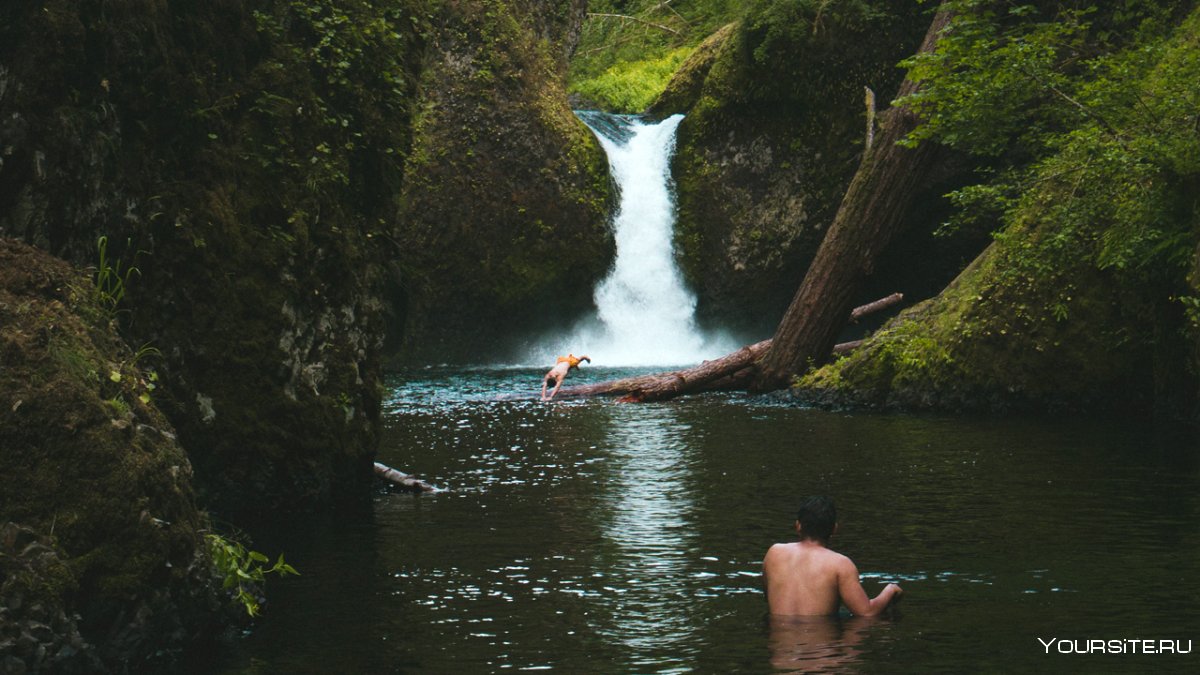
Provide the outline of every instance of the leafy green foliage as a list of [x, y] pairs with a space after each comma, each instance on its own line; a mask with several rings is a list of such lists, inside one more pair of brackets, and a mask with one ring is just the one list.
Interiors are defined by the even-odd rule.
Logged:
[[923, 89], [903, 101], [920, 112], [925, 122], [907, 142], [941, 142], [973, 156], [978, 165], [977, 181], [949, 195], [959, 212], [941, 231], [951, 236], [963, 229], [992, 230], [997, 241], [943, 292], [880, 331], [863, 350], [805, 379], [801, 386], [851, 392], [879, 404], [959, 407], [1075, 405], [1131, 410], [1152, 405], [1166, 414], [1194, 415], [1200, 339], [1200, 102], [1192, 83], [1200, 80], [1200, 11], [1190, 2], [1112, 2], [953, 0], [944, 4], [956, 13], [934, 52], [907, 61]]
[[1089, 11], [1069, 8], [1040, 9], [1032, 5], [1020, 5], [982, 0], [965, 0], [947, 3], [948, 10], [956, 13], [953, 23], [941, 36], [936, 52], [916, 56], [906, 61], [910, 78], [926, 83], [922, 90], [903, 101], [924, 115], [926, 122], [911, 136], [913, 142], [933, 137], [949, 145], [983, 155], [1000, 155], [1013, 146], [1036, 147], [1046, 143], [1046, 135], [1061, 126], [1064, 109], [1053, 93], [1069, 86], [1069, 69], [1082, 58]]
[[[253, 14], [259, 29], [275, 46], [273, 61], [260, 75], [266, 80], [251, 106], [259, 123], [244, 158], [300, 175], [302, 184], [315, 193], [323, 188], [350, 185], [357, 155], [368, 150], [400, 155], [406, 150], [398, 144], [367, 148], [367, 139], [377, 142], [388, 137], [376, 126], [385, 120], [397, 126], [408, 118], [412, 86], [409, 61], [415, 48], [414, 30], [425, 30], [426, 13], [419, 10], [423, 3], [398, 0], [378, 3], [361, 0], [280, 0]], [[300, 88], [289, 74], [293, 69], [311, 74], [312, 89]]]
[[[917, 14], [913, 9], [875, 0], [756, 0], [741, 3], [724, 0], [639, 1], [621, 2], [611, 0], [591, 3], [579, 46], [570, 66], [570, 90], [591, 98], [604, 107], [627, 112], [638, 112], [664, 88], [671, 75], [663, 66], [678, 54], [686, 54], [704, 39], [726, 24], [740, 21], [756, 66], [774, 71], [774, 77], [764, 80], [751, 79], [744, 84], [759, 91], [750, 92], [751, 98], [797, 97], [797, 92], [812, 92], [808, 85], [824, 77], [832, 88], [836, 83], [859, 92], [864, 83], [880, 79], [863, 68], [872, 61], [863, 55], [890, 51], [899, 42], [911, 40], [913, 32], [905, 19]], [[821, 52], [821, 70], [815, 73], [803, 54]], [[855, 35], [863, 38], [847, 40], [846, 35]], [[836, 41], [837, 50], [828, 49]]]
[[662, 92], [674, 71], [696, 45], [723, 25], [741, 17], [745, 4], [726, 0], [679, 0], [672, 2], [657, 0], [597, 0], [589, 3], [589, 14], [583, 26], [579, 45], [571, 62], [569, 77], [569, 91], [586, 96], [605, 109], [620, 112], [640, 112]]
[[[1029, 250], [1028, 265], [1050, 271], [1063, 256], [1079, 255], [1078, 242], [1097, 240], [1092, 264], [1128, 276], [1133, 283], [1181, 284], [1194, 247], [1195, 189], [1200, 170], [1200, 141], [1194, 133], [1200, 102], [1184, 84], [1200, 78], [1200, 59], [1197, 55], [1198, 18], [1193, 14], [1176, 32], [1174, 18], [1181, 3], [1120, 2], [1101, 5], [1068, 2], [1008, 3], [979, 0], [948, 3], [958, 14], [934, 53], [908, 60], [912, 76], [924, 83], [923, 90], [903, 101], [921, 112], [926, 121], [908, 140], [914, 143], [932, 139], [985, 158], [991, 165], [984, 183], [962, 188], [951, 197], [963, 211], [949, 230], [990, 213], [1009, 226], [1036, 221], [1054, 223], [1057, 232]], [[1016, 246], [1019, 235], [1000, 238]]]
[[259, 600], [253, 592], [255, 587], [265, 581], [266, 575], [273, 574], [284, 576], [300, 574], [293, 567], [285, 562], [282, 553], [271, 567], [263, 567], [269, 560], [266, 555], [256, 551], [246, 549], [241, 543], [227, 539], [216, 533], [208, 533], [206, 537], [215, 568], [223, 577], [223, 588], [232, 594], [235, 601], [242, 604], [250, 616], [256, 616], [260, 610]]

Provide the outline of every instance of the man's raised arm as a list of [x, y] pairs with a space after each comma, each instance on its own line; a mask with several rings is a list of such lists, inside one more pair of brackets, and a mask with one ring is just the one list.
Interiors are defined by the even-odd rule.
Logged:
[[857, 567], [849, 558], [845, 558], [838, 570], [839, 593], [843, 603], [855, 616], [875, 616], [879, 614], [902, 595], [903, 591], [897, 584], [889, 583], [875, 598], [870, 599], [862, 585]]

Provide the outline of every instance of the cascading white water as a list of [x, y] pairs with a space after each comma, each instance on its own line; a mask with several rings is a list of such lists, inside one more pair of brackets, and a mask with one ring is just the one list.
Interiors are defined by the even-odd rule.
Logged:
[[692, 364], [732, 351], [731, 341], [701, 334], [694, 320], [695, 297], [686, 287], [674, 259], [672, 242], [675, 213], [669, 166], [676, 132], [683, 115], [674, 115], [657, 124], [647, 124], [636, 117], [581, 111], [578, 116], [593, 130], [607, 154], [610, 169], [620, 191], [620, 202], [614, 224], [616, 255], [614, 267], [594, 292], [596, 316], [581, 323], [569, 334], [553, 341], [557, 353], [589, 354], [597, 366], [663, 366]]

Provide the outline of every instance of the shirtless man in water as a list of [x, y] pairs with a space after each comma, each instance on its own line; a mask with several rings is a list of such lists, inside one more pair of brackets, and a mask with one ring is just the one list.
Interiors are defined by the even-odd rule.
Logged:
[[842, 603], [856, 616], [875, 616], [900, 599], [903, 591], [897, 584], [889, 584], [873, 599], [869, 598], [861, 583], [856, 565], [847, 557], [828, 548], [828, 544], [837, 527], [836, 508], [829, 497], [810, 497], [800, 505], [795, 526], [800, 541], [773, 545], [766, 554], [763, 565], [763, 573], [770, 614], [775, 615], [802, 616], [834, 615]]
[[[584, 361], [590, 362], [590, 358], [585, 355], [580, 357], [576, 357], [572, 354], [558, 357], [555, 366], [544, 376], [541, 397], [543, 401], [552, 399], [561, 386], [569, 371], [574, 368], [578, 368], [580, 363]], [[553, 389], [548, 397], [546, 391], [553, 382]]]

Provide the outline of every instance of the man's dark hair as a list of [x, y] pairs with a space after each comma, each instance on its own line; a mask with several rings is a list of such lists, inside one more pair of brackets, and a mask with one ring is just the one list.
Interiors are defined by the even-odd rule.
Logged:
[[814, 539], [821, 542], [827, 542], [832, 535], [837, 521], [837, 515], [836, 508], [832, 499], [825, 496], [815, 496], [804, 499], [801, 503], [796, 518], [801, 526], [800, 537], [807, 539]]

